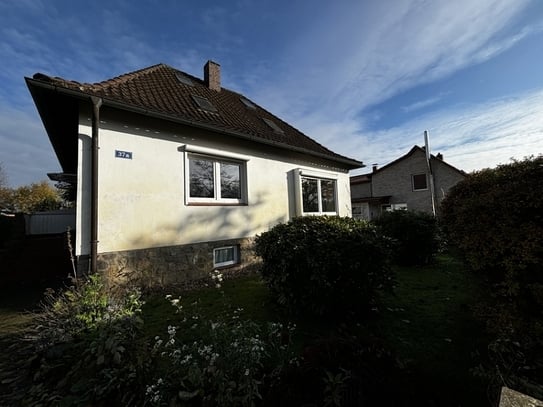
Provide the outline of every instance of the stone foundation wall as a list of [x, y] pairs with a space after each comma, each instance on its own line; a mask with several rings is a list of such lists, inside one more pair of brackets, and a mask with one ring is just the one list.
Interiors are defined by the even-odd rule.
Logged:
[[239, 249], [240, 260], [238, 264], [221, 269], [221, 273], [226, 276], [234, 275], [256, 270], [259, 263], [259, 258], [255, 256], [253, 249], [254, 238], [243, 238], [176, 246], [172, 246], [98, 254], [97, 265], [97, 270], [105, 275], [110, 283], [117, 285], [134, 284], [146, 289], [153, 289], [172, 286], [189, 285], [199, 280], [204, 280], [209, 277], [213, 270], [213, 249], [221, 247], [237, 245]]

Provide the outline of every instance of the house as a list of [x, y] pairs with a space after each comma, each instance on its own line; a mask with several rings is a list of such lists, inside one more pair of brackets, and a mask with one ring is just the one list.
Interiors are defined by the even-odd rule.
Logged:
[[412, 210], [438, 214], [440, 203], [450, 188], [463, 179], [467, 175], [462, 171], [445, 162], [442, 154], [431, 155], [427, 161], [426, 149], [415, 145], [407, 154], [380, 168], [374, 165], [371, 173], [354, 176], [350, 178], [353, 217], [369, 220], [376, 218], [384, 211], [399, 210]]
[[359, 161], [334, 153], [241, 94], [222, 87], [220, 65], [208, 60], [202, 80], [162, 63], [97, 83], [82, 83], [37, 73], [26, 81], [63, 172], [49, 175], [53, 179], [71, 183], [76, 190], [76, 234], [75, 251], [79, 270], [104, 272], [116, 279], [144, 279], [151, 284], [175, 283], [201, 277], [216, 268], [231, 267], [233, 271], [249, 266], [255, 259], [250, 247], [254, 236], [296, 216], [325, 214], [351, 216], [349, 170], [363, 166]]

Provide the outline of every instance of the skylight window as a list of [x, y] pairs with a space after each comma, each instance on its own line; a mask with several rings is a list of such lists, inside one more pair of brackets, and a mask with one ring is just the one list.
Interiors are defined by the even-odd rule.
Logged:
[[280, 134], [284, 134], [284, 132], [275, 122], [271, 120], [266, 118], [262, 118], [263, 121], [276, 133]]
[[255, 105], [249, 100], [244, 97], [241, 97], [240, 100], [245, 106], [251, 109], [256, 109], [256, 105]]
[[178, 81], [186, 85], [193, 86], [194, 84], [192, 80], [181, 72], [177, 71], [175, 75]]
[[193, 99], [198, 106], [200, 108], [207, 111], [212, 112], [217, 112], [217, 110], [214, 106], [207, 98], [194, 95], [191, 95]]

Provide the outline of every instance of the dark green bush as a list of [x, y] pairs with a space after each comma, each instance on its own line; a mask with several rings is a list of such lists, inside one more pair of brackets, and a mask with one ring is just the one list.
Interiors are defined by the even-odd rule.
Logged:
[[537, 270], [540, 274], [543, 256], [543, 155], [537, 158], [527, 159], [506, 165], [501, 165], [494, 169], [487, 169], [473, 173], [450, 190], [441, 207], [441, 220], [448, 239], [463, 252], [470, 267], [502, 280], [507, 272], [516, 273], [521, 270]]
[[138, 405], [143, 396], [144, 388], [149, 362], [149, 350], [143, 332], [143, 322], [139, 316], [142, 303], [139, 290], [128, 290], [114, 295], [105, 287], [100, 276], [94, 274], [86, 281], [74, 281], [74, 285], [60, 292], [47, 291], [41, 312], [35, 317], [32, 327], [28, 328], [23, 340], [13, 345], [14, 358], [19, 360], [10, 375], [12, 394], [0, 400], [11, 405], [64, 405], [69, 406], [110, 405]]
[[344, 316], [365, 311], [376, 301], [379, 290], [390, 288], [392, 284], [392, 273], [389, 265], [391, 240], [378, 234], [375, 228], [364, 222], [348, 218], [324, 217], [301, 217], [277, 226], [257, 237], [255, 244], [256, 253], [263, 258], [262, 275], [276, 301], [292, 313], [307, 313], [317, 315], [327, 315]]
[[[496, 379], [497, 385], [512, 385], [521, 391], [539, 396], [543, 395], [543, 387], [539, 385], [539, 393], [534, 392], [534, 383], [543, 383], [543, 303], [541, 299], [543, 282], [543, 156], [475, 172], [452, 188], [442, 204], [441, 219], [443, 228], [449, 241], [459, 249], [470, 268], [482, 278], [487, 289], [487, 297], [482, 299], [476, 314], [484, 320], [493, 339], [489, 347], [491, 363], [487, 372]], [[517, 360], [514, 365], [506, 361]]]
[[397, 264], [404, 265], [417, 265], [428, 264], [433, 258], [437, 252], [439, 247], [438, 228], [435, 218], [431, 215], [423, 212], [401, 211], [385, 212], [377, 219], [374, 222], [381, 233], [392, 238], [396, 243], [394, 250], [394, 259]]

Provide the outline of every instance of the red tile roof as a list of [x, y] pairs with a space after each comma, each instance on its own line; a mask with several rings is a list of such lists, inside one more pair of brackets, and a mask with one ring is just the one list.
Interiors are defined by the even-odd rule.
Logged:
[[[160, 64], [132, 72], [98, 83], [82, 83], [37, 73], [32, 79], [85, 95], [101, 97], [105, 104], [114, 105], [119, 108], [130, 110], [141, 110], [147, 114], [157, 114], [185, 123], [212, 129], [234, 136], [250, 139], [257, 142], [303, 152], [342, 163], [349, 168], [357, 168], [362, 166], [362, 162], [336, 154], [253, 102], [256, 108], [252, 109], [242, 102], [241, 98], [247, 98], [240, 94], [224, 88], [219, 91], [209, 89], [202, 80], [164, 64]], [[199, 107], [192, 95], [206, 98], [216, 109], [216, 113]], [[191, 81], [193, 85], [185, 84], [176, 77], [182, 74]], [[274, 130], [263, 119], [272, 120], [282, 132]]]

